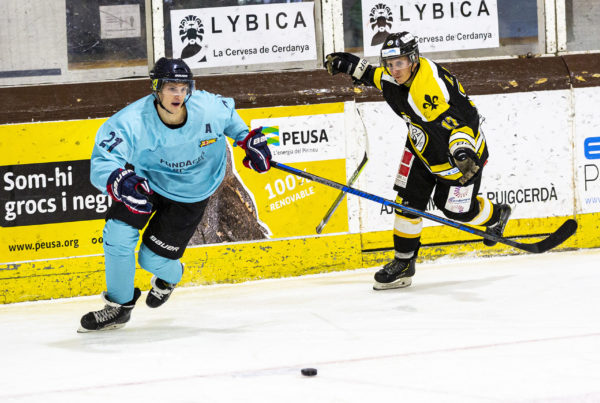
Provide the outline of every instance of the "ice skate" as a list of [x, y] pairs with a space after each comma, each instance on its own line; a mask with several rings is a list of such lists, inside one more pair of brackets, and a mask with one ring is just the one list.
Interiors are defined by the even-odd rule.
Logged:
[[[498, 221], [494, 225], [487, 227], [486, 232], [498, 236], [502, 236], [512, 211], [510, 205], [502, 204], [497, 207], [500, 209]], [[497, 244], [497, 242], [489, 239], [484, 238], [483, 243], [487, 246], [493, 246]]]
[[81, 333], [106, 330], [118, 329], [124, 327], [130, 318], [132, 309], [133, 309], [137, 300], [141, 296], [141, 292], [138, 288], [134, 288], [134, 295], [132, 300], [122, 305], [111, 301], [107, 297], [106, 292], [103, 292], [101, 296], [106, 305], [102, 310], [90, 312], [81, 318], [81, 324], [77, 332]]
[[395, 259], [385, 265], [382, 269], [375, 273], [375, 283], [372, 288], [375, 290], [383, 290], [407, 287], [411, 285], [412, 281], [412, 277], [415, 273], [415, 265], [416, 257], [409, 259]]
[[149, 292], [146, 299], [146, 303], [148, 307], [152, 308], [156, 308], [164, 304], [169, 298], [177, 284], [171, 284], [166, 282], [155, 276], [153, 276], [151, 280], [152, 289]]
[[[155, 308], [159, 307], [165, 303], [169, 298], [173, 291], [176, 286], [176, 284], [167, 283], [167, 282], [161, 279], [156, 276], [152, 276], [151, 283], [152, 287], [147, 296], [146, 301], [147, 306], [151, 308]], [[181, 266], [182, 274], [184, 271], [184, 266], [181, 262]]]

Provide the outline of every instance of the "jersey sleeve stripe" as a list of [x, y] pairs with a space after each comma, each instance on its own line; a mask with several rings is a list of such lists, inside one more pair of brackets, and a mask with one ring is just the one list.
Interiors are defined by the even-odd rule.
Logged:
[[477, 143], [474, 137], [471, 129], [467, 127], [463, 127], [455, 130], [450, 136], [449, 139], [449, 146], [450, 154], [454, 155], [455, 149], [467, 147], [476, 152], [477, 148]]
[[436, 165], [429, 167], [431, 172], [445, 179], [450, 180], [454, 180], [460, 178], [462, 175], [457, 167], [453, 167], [448, 163], [443, 163], [445, 164]]
[[380, 90], [382, 90], [382, 85], [381, 83], [382, 77], [384, 74], [384, 69], [381, 67], [377, 67], [375, 70], [373, 78], [373, 81], [376, 87]]

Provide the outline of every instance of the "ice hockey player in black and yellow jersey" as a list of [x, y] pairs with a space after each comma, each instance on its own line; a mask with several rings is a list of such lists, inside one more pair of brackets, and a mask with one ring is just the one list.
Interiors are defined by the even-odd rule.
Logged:
[[[449, 218], [475, 225], [486, 226], [487, 231], [501, 236], [511, 213], [510, 205], [497, 204], [477, 195], [480, 187], [483, 168], [488, 158], [487, 144], [480, 126], [480, 115], [457, 78], [442, 66], [419, 55], [418, 45], [414, 36], [407, 32], [389, 34], [382, 47], [379, 67], [372, 66], [366, 60], [349, 53], [333, 53], [326, 56], [325, 66], [330, 74], [344, 73], [351, 76], [355, 84], [362, 84], [378, 88], [389, 105], [407, 124], [408, 134], [394, 186], [398, 194], [395, 202], [421, 210], [425, 210], [432, 192], [435, 205]], [[397, 210], [395, 211], [394, 236], [395, 258], [375, 274], [374, 290], [408, 287], [411, 283], [419, 248], [422, 225], [422, 218]], [[487, 239], [483, 242], [489, 247], [496, 243]]]

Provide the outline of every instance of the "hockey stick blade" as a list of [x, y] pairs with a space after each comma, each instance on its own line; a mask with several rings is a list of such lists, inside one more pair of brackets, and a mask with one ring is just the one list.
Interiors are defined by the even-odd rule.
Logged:
[[530, 244], [517, 242], [507, 238], [493, 235], [474, 227], [449, 219], [437, 216], [423, 211], [399, 204], [379, 196], [365, 192], [316, 175], [291, 167], [275, 161], [271, 160], [271, 166], [283, 171], [326, 185], [363, 198], [413, 214], [478, 236], [498, 242], [532, 253], [543, 253], [559, 245], [575, 233], [577, 226], [576, 220], [570, 219], [564, 223], [554, 232], [539, 242]]
[[[341, 203], [346, 195], [346, 191], [341, 191], [337, 197], [316, 229], [317, 234], [321, 233], [324, 227], [329, 221], [333, 214]], [[356, 181], [358, 177], [361, 173], [365, 166], [368, 161], [368, 157], [366, 151], [361, 162], [353, 174], [348, 182], [348, 186], [350, 186]]]
[[564, 242], [576, 232], [577, 226], [577, 222], [573, 219], [568, 219], [554, 232], [542, 240], [536, 243], [528, 244], [519, 243], [512, 241], [509, 243], [502, 241], [502, 237], [499, 241], [526, 251], [533, 253], [542, 253], [554, 248]]

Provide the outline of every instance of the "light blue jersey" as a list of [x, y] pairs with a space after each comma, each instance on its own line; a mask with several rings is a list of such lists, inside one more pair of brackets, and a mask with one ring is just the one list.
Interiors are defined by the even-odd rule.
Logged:
[[243, 140], [248, 133], [248, 128], [235, 110], [233, 99], [223, 97], [203, 91], [195, 91], [186, 103], [187, 113], [187, 121], [182, 127], [175, 129], [169, 128], [161, 121], [154, 105], [154, 95], [149, 95], [124, 108], [106, 121], [98, 130], [92, 155], [90, 179], [94, 186], [106, 193], [106, 186], [109, 175], [117, 168], [124, 168], [126, 163], [132, 164], [136, 173], [149, 181], [151, 189], [163, 196], [176, 201], [190, 203], [204, 200], [214, 193], [223, 180], [226, 169], [227, 136], [236, 141]]

